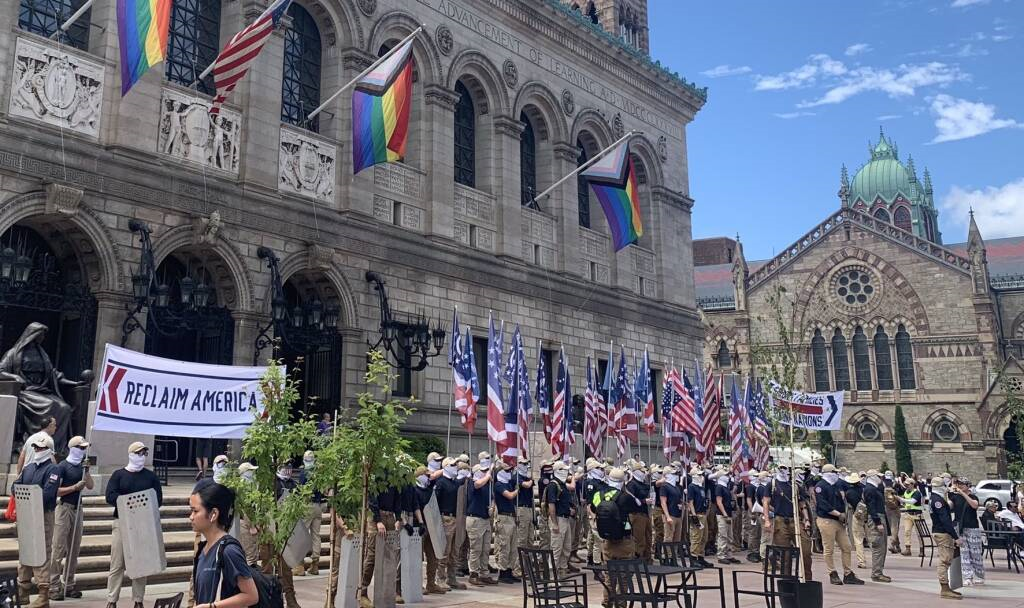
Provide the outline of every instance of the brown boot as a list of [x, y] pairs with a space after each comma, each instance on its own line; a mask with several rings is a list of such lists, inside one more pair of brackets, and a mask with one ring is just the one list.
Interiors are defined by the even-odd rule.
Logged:
[[24, 584], [19, 581], [17, 591], [18, 603], [22, 606], [27, 606], [30, 602], [31, 583]]
[[444, 594], [451, 590], [451, 589], [446, 583], [442, 582], [436, 582], [435, 587], [439, 593]]
[[962, 595], [957, 592], [952, 590], [947, 583], [940, 583], [940, 597], [944, 599], [953, 599], [958, 600], [962, 599]]
[[49, 583], [38, 584], [38, 593], [35, 600], [30, 604], [28, 604], [28, 608], [49, 608], [50, 604], [49, 599]]

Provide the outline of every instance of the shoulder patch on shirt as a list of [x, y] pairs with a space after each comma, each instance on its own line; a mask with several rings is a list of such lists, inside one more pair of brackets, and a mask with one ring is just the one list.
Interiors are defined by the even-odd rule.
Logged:
[[51, 473], [49, 477], [49, 480], [52, 481], [56, 481], [59, 479], [59, 475], [55, 473]]
[[944, 506], [942, 502], [940, 501], [935, 501], [934, 506], [935, 509], [939, 509], [941, 510]]
[[815, 492], [817, 493], [821, 493], [822, 491], [823, 490], [819, 487], [815, 487]]

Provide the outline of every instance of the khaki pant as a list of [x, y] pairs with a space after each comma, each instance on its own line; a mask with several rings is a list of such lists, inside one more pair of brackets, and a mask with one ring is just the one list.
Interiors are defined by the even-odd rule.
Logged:
[[844, 575], [851, 573], [851, 554], [852, 548], [845, 528], [839, 521], [827, 518], [817, 517], [817, 524], [821, 534], [824, 550], [824, 560], [829, 574], [837, 572], [834, 563], [834, 554], [836, 545], [839, 544]]
[[948, 584], [948, 570], [951, 564], [953, 558], [955, 546], [955, 542], [951, 535], [944, 533], [933, 533], [932, 535], [935, 543], [938, 556], [938, 562], [936, 566], [936, 571], [940, 584]]
[[[615, 559], [632, 559], [636, 550], [634, 542], [631, 537], [626, 537], [620, 540], [603, 540], [602, 550], [605, 557], [610, 560]], [[606, 605], [609, 600], [609, 588], [618, 589], [619, 585], [614, 580], [609, 580], [607, 586], [603, 586], [603, 599]]]
[[548, 550], [552, 550], [550, 529], [548, 508], [546, 504], [541, 503], [542, 522], [538, 525], [539, 541], [539, 548]]
[[[796, 538], [795, 521], [793, 518], [781, 517], [777, 517], [772, 518], [772, 539], [771, 544], [786, 547], [795, 547]], [[800, 533], [801, 550], [805, 580], [812, 580], [811, 556], [812, 552], [811, 547], [811, 540], [809, 531], [805, 530]]]
[[[707, 521], [706, 514], [696, 514], [691, 518], [690, 527], [690, 547], [691, 555], [695, 557], [702, 557], [706, 554], [707, 532]], [[683, 523], [681, 519], [674, 518], [673, 521], [678, 522], [680, 529]]]
[[[107, 603], [117, 603], [119, 598], [124, 577], [125, 565], [121, 533], [118, 519], [114, 519], [112, 527], [110, 568], [107, 583]], [[140, 603], [144, 600], [146, 584], [146, 578], [132, 579], [132, 603]]]
[[[82, 536], [82, 525], [78, 523], [78, 509], [71, 505], [59, 502], [55, 510], [50, 567], [50, 589], [52, 593], [61, 590], [72, 590], [75, 586], [75, 577]], [[66, 557], [67, 566], [63, 565]]]
[[652, 532], [653, 541], [655, 546], [659, 543], [665, 542], [665, 532], [663, 512], [661, 510], [659, 506], [656, 505], [651, 508]]
[[456, 581], [456, 574], [460, 552], [460, 547], [455, 546], [455, 539], [457, 523], [457, 518], [454, 516], [442, 515], [443, 526], [446, 539], [446, 554], [439, 559], [438, 578], [439, 581], [445, 582], [450, 585]]
[[864, 545], [864, 540], [871, 537], [867, 529], [874, 526], [873, 521], [869, 518], [863, 520], [855, 517], [848, 520], [851, 532], [853, 548], [856, 555], [859, 567], [864, 567], [866, 563], [866, 559]]
[[313, 541], [309, 555], [311, 558], [311, 563], [307, 570], [313, 574], [317, 574], [319, 570], [319, 565], [321, 553], [321, 547], [322, 543], [321, 538], [322, 518], [324, 511], [322, 503], [311, 503], [308, 517], [304, 520]]
[[[367, 513], [365, 536], [364, 542], [366, 543], [365, 556], [362, 566], [360, 587], [363, 594], [368, 590], [374, 573], [376, 553], [376, 539], [378, 535], [376, 524], [373, 520], [372, 513]], [[380, 511], [381, 522], [385, 528], [385, 532], [395, 530], [396, 516], [392, 513]], [[400, 594], [400, 578], [396, 576], [396, 593]], [[290, 581], [292, 572], [288, 571], [287, 575]]]
[[259, 555], [259, 548], [257, 536], [250, 531], [254, 527], [244, 516], [239, 523], [239, 541], [245, 554], [246, 560], [248, 564], [253, 565], [257, 563]]
[[469, 570], [471, 575], [488, 576], [488, 559], [491, 542], [491, 524], [490, 519], [471, 516], [466, 517], [466, 530], [469, 542]]
[[915, 529], [915, 524], [914, 522], [921, 519], [921, 514], [902, 513], [899, 522], [899, 534], [898, 538], [902, 539], [903, 549], [909, 552], [911, 545], [911, 539]]
[[588, 555], [593, 562], [597, 564], [603, 563], [603, 550], [604, 540], [600, 538], [597, 528], [596, 514], [587, 511], [587, 516], [590, 521], [590, 533], [587, 542]]
[[424, 582], [427, 589], [435, 589], [436, 585], [438, 569], [438, 559], [435, 553], [433, 545], [430, 536], [429, 531], [425, 531], [421, 539], [422, 545], [422, 555], [426, 562], [426, 576]]
[[749, 554], [760, 554], [761, 539], [763, 535], [763, 513], [750, 513], [747, 518], [750, 522], [746, 530], [747, 536], [746, 536], [748, 551]]
[[514, 516], [509, 514], [498, 514], [495, 522], [494, 537], [494, 551], [497, 568], [501, 571], [512, 570], [514, 565], [518, 562], [515, 537], [516, 531], [516, 522]]
[[681, 542], [684, 525], [683, 517], [665, 517], [663, 512], [664, 538], [664, 542], [676, 543]]
[[522, 565], [518, 553], [518, 547], [531, 548], [533, 545], [533, 538], [535, 530], [533, 519], [533, 509], [530, 507], [517, 507], [516, 512], [517, 516], [515, 536], [515, 547], [513, 550], [513, 575], [517, 577], [522, 576]]
[[51, 550], [54, 532], [54, 511], [44, 511], [44, 541], [48, 554], [47, 559], [41, 566], [33, 567], [18, 565], [17, 573], [18, 587], [24, 594], [28, 594], [28, 590], [31, 588], [33, 575], [36, 580], [40, 595], [48, 594], [50, 589], [50, 569], [53, 563]]
[[565, 517], [559, 517], [552, 523], [550, 532], [551, 540], [551, 549], [553, 552], [554, 563], [559, 571], [563, 572], [567, 570], [572, 543], [572, 520]]
[[[892, 509], [886, 508], [885, 513], [889, 525], [888, 530], [898, 530], [902, 517], [901, 509]], [[898, 550], [899, 548], [899, 538], [898, 534], [893, 534], [889, 540], [891, 545]]]
[[865, 526], [871, 548], [872, 562], [872, 577], [882, 576], [887, 554], [887, 536], [884, 522], [880, 531], [873, 521], [869, 520]]
[[629, 519], [636, 557], [641, 559], [650, 564], [653, 560], [651, 536], [651, 519], [649, 513], [629, 513]]
[[732, 518], [719, 514], [716, 515], [717, 521], [717, 554], [718, 558], [722, 558], [731, 559], [733, 551], [733, 525]]

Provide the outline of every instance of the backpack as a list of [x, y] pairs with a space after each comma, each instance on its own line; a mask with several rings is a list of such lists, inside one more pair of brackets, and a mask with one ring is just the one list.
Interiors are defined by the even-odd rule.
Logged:
[[[277, 576], [268, 575], [255, 568], [251, 568], [251, 574], [258, 593], [258, 602], [249, 608], [284, 608], [283, 589]], [[220, 543], [217, 549], [216, 561], [218, 570], [218, 577], [215, 588], [219, 588], [222, 583], [220, 579], [221, 573], [220, 565], [222, 561], [224, 551], [228, 545], [234, 545], [242, 548], [241, 543], [233, 537], [227, 535]], [[206, 546], [205, 540], [200, 543], [194, 559], [193, 578], [197, 569], [199, 557]]]
[[622, 540], [625, 536], [626, 528], [617, 503], [618, 490], [611, 490], [603, 494], [597, 493], [594, 498], [598, 500], [595, 510], [597, 531], [599, 537], [605, 540]]

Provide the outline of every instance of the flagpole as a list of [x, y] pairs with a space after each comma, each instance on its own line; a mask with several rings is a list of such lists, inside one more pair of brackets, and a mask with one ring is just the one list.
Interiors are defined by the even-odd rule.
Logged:
[[[448, 413], [446, 447], [446, 452], [450, 450], [451, 444], [452, 411], [454, 408], [454, 366], [450, 378], [450, 391], [449, 389], [450, 403]], [[462, 338], [454, 332], [452, 338], [456, 343]], [[454, 309], [454, 316], [457, 320], [457, 305]], [[451, 362], [453, 366], [459, 364], [455, 361]], [[455, 347], [454, 343], [451, 347]], [[454, 324], [453, 325], [453, 329], [455, 329]]]
[[635, 135], [642, 135], [644, 131], [635, 130], [631, 130], [587, 161], [565, 176], [554, 183], [540, 194], [534, 197], [533, 202], [538, 202], [543, 198], [547, 196], [559, 186], [579, 173], [585, 170], [602, 158], [611, 150], [623, 142]]
[[425, 29], [422, 24], [398, 43], [393, 46], [390, 50], [346, 84], [340, 88], [319, 106], [308, 115], [307, 120], [311, 120], [345, 91], [352, 86], [377, 67], [388, 59], [402, 47], [407, 42], [412, 39]]
[[94, 0], [87, 0], [84, 4], [63, 23], [54, 33], [50, 35], [51, 39], [58, 35], [58, 34], [66, 32], [83, 14], [89, 10], [94, 2]]

